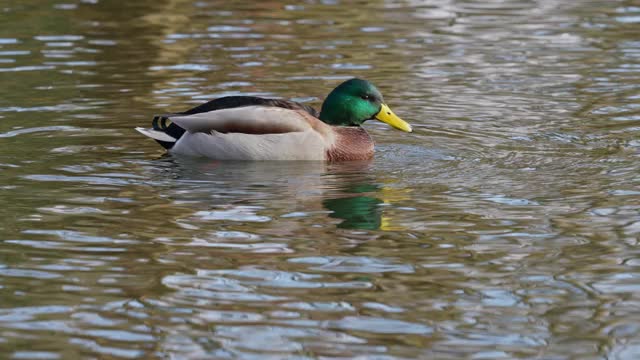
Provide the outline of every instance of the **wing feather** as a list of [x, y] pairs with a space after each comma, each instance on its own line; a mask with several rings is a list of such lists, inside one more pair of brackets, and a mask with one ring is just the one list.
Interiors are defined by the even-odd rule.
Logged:
[[276, 107], [256, 106], [247, 106], [243, 107], [223, 109], [214, 111], [187, 115], [169, 115], [169, 120], [191, 133], [202, 132], [209, 132], [214, 131], [222, 133], [267, 134], [274, 134], [306, 131], [313, 127], [310, 121], [311, 116], [298, 110], [293, 110]]
[[209, 112], [223, 109], [250, 106], [260, 106], [277, 107], [294, 110], [302, 110], [315, 117], [319, 116], [318, 112], [312, 107], [308, 105], [293, 101], [279, 99], [263, 98], [252, 96], [228, 96], [226, 97], [218, 98], [190, 109], [186, 111], [177, 113], [183, 115], [192, 115], [192, 114]]

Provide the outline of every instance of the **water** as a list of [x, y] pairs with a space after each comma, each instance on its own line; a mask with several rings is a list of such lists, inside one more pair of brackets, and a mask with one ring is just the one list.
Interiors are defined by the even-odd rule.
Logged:
[[[343, 4], [335, 1], [233, 3], [206, 1], [137, 1], [133, 2], [8, 0], [0, 5], [0, 356], [15, 359], [119, 358], [361, 359], [454, 358], [481, 359], [635, 359], [640, 357], [640, 165], [640, 40], [640, 9], [634, 1], [593, 0], [483, 1], [439, 0], [375, 1]], [[166, 156], [160, 147], [132, 130], [149, 123], [153, 113], [182, 110], [217, 96], [240, 94], [290, 98], [317, 106], [331, 88], [353, 75], [376, 83], [395, 112], [414, 125], [415, 132], [409, 135], [372, 122], [365, 125], [377, 142], [375, 161], [364, 163], [225, 163]]]

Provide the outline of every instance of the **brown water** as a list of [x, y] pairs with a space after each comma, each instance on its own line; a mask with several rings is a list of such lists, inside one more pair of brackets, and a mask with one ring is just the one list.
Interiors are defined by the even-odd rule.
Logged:
[[[634, 1], [594, 0], [426, 0], [349, 2], [309, 1], [303, 3], [155, 0], [119, 1], [97, 0], [4, 0], [0, 12], [0, 358], [28, 359], [119, 358], [264, 359], [451, 359], [639, 359], [640, 350], [640, 5]], [[181, 110], [225, 94], [245, 94], [296, 99], [317, 106], [334, 85], [355, 75], [377, 83], [395, 112], [414, 125], [414, 134], [405, 134], [374, 123], [365, 125], [378, 144], [374, 162], [328, 165], [317, 163], [225, 163], [165, 156], [160, 147], [132, 130], [150, 123], [151, 114]]]

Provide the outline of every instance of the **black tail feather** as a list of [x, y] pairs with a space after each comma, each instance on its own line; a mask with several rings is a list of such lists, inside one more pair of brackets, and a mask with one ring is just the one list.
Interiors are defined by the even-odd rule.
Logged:
[[[169, 115], [155, 115], [152, 121], [152, 126], [154, 130], [163, 132], [177, 140], [187, 131], [172, 122], [170, 122]], [[170, 149], [176, 143], [172, 142], [167, 142], [155, 139], [157, 142], [166, 149]], [[169, 124], [166, 123], [169, 121]]]

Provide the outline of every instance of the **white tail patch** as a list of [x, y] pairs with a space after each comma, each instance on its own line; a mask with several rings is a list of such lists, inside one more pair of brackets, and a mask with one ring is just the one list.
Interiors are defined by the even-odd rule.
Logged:
[[176, 139], [163, 132], [152, 129], [149, 129], [140, 127], [136, 127], [135, 130], [146, 136], [159, 141], [168, 142], [176, 142]]

